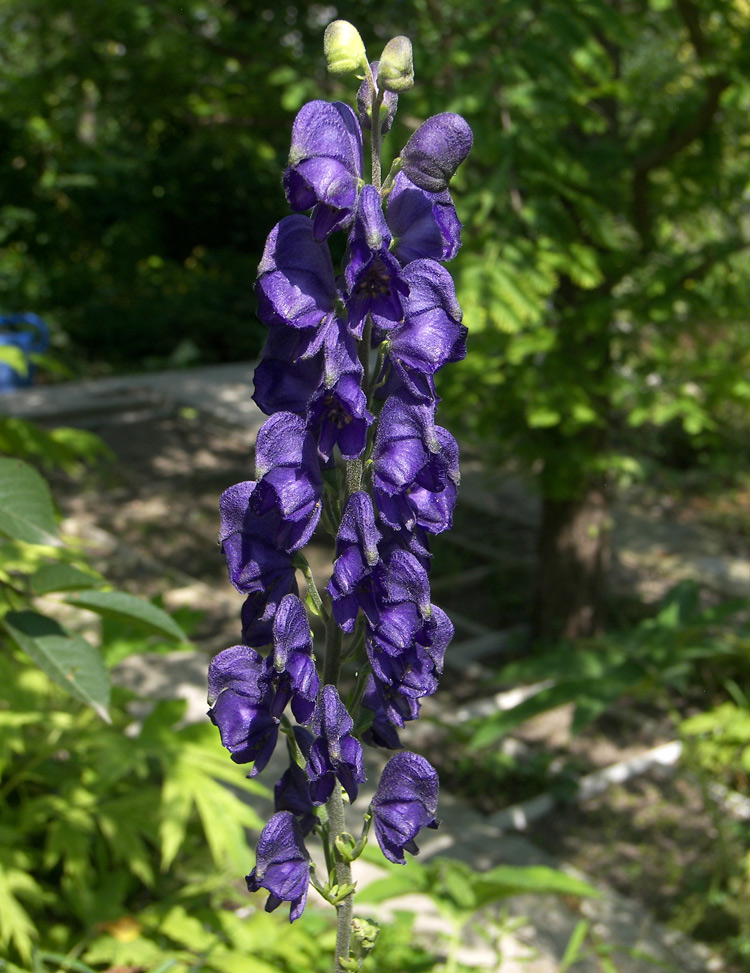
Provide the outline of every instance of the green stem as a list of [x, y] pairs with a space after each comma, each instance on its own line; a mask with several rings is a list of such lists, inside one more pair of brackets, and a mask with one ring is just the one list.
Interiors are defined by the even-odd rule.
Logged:
[[[329, 826], [329, 840], [334, 847], [336, 884], [340, 887], [351, 884], [351, 867], [348, 862], [342, 860], [334, 845], [336, 837], [345, 832], [345, 817], [342, 791], [338, 781], [328, 802]], [[350, 955], [354, 896], [352, 891], [336, 906], [337, 914], [337, 929], [334, 973], [341, 973], [342, 968], [340, 960], [349, 960]]]
[[381, 128], [380, 109], [383, 99], [383, 93], [373, 94], [371, 129], [372, 136], [371, 141], [371, 158], [372, 184], [380, 193], [382, 176], [381, 171]]
[[303, 554], [299, 553], [295, 556], [294, 564], [302, 573], [305, 579], [310, 597], [320, 617], [328, 622], [329, 616], [328, 611], [323, 603], [315, 583], [311, 567]]

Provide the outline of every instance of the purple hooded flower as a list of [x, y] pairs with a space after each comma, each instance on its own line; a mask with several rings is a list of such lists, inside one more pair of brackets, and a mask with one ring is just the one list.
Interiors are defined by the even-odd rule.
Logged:
[[321, 691], [312, 724], [315, 740], [310, 749], [307, 772], [310, 782], [310, 792], [313, 805], [325, 804], [331, 796], [337, 778], [347, 792], [351, 803], [357, 798], [358, 784], [365, 781], [362, 748], [358, 740], [352, 736], [353, 722], [333, 685], [325, 685]]
[[428, 192], [437, 193], [446, 190], [451, 179], [460, 165], [468, 155], [473, 143], [473, 134], [467, 122], [459, 115], [452, 113], [441, 113], [427, 119], [410, 137], [400, 154], [402, 170], [415, 185]]
[[458, 448], [454, 438], [445, 430], [434, 425], [434, 406], [409, 402], [400, 396], [393, 396], [385, 402], [380, 417], [373, 450], [373, 491], [380, 518], [392, 528], [413, 530], [416, 525], [431, 533], [439, 533], [451, 527], [459, 480]]
[[408, 286], [404, 281], [399, 262], [389, 251], [391, 236], [383, 213], [380, 195], [375, 187], [367, 185], [361, 190], [353, 230], [350, 236], [345, 271], [348, 296], [346, 300], [350, 331], [360, 337], [366, 317], [371, 314], [377, 331], [389, 330], [403, 320], [402, 300], [408, 293]]
[[363, 697], [363, 705], [373, 713], [372, 723], [362, 734], [363, 741], [373, 746], [396, 750], [402, 746], [395, 728], [403, 728], [406, 722], [412, 721], [418, 718], [420, 705], [417, 699], [402, 695], [393, 688], [370, 674]]
[[337, 535], [336, 551], [337, 555], [332, 576], [327, 587], [333, 602], [333, 612], [339, 626], [346, 632], [351, 632], [361, 601], [361, 587], [379, 561], [378, 543], [380, 534], [375, 525], [375, 516], [370, 496], [364, 492], [355, 492], [348, 500]]
[[274, 750], [278, 734], [278, 720], [271, 715], [273, 694], [268, 663], [251, 647], [240, 645], [224, 650], [213, 659], [209, 667], [209, 699], [213, 704], [208, 714], [214, 724], [219, 728], [223, 746], [229, 750], [233, 761], [240, 763], [255, 762], [250, 776], [255, 776], [266, 766]]
[[[370, 66], [375, 83], [376, 91], [373, 93], [373, 86], [367, 75], [358, 90], [357, 97], [357, 106], [359, 119], [363, 129], [372, 130], [372, 115], [373, 95], [377, 94], [377, 82], [379, 61], [370, 62]], [[384, 91], [380, 112], [381, 135], [387, 133], [390, 129], [397, 110], [398, 96], [395, 92]]]
[[258, 300], [258, 314], [262, 321], [270, 326], [282, 324], [295, 328], [317, 327], [328, 317], [334, 314], [337, 294], [332, 261], [327, 243], [317, 242], [313, 235], [313, 222], [303, 215], [293, 215], [284, 218], [276, 225], [268, 236], [260, 264], [255, 289]]
[[377, 631], [368, 634], [366, 641], [367, 652], [374, 674], [381, 686], [388, 686], [391, 690], [411, 699], [419, 699], [432, 694], [436, 691], [439, 677], [443, 669], [443, 662], [446, 648], [453, 636], [453, 627], [447, 615], [435, 605], [430, 605], [430, 610], [408, 644], [394, 651], [394, 645], [383, 640]]
[[310, 859], [305, 847], [300, 826], [290, 811], [280, 811], [272, 816], [261, 833], [256, 852], [256, 865], [246, 879], [248, 890], [255, 893], [264, 887], [270, 894], [264, 907], [267, 912], [273, 911], [284, 901], [290, 902], [290, 922], [297, 920], [305, 908], [309, 885]]
[[316, 240], [322, 241], [334, 230], [349, 224], [354, 209], [363, 168], [363, 152], [362, 135], [358, 120], [350, 107], [340, 102], [329, 103], [318, 100], [305, 104], [297, 114], [293, 126], [289, 163], [284, 175], [284, 187], [289, 204], [294, 211], [304, 211], [316, 207], [313, 219], [313, 233]]
[[320, 518], [321, 509], [322, 479], [314, 441], [302, 418], [292, 413], [280, 412], [270, 417], [259, 430], [255, 449], [257, 482], [250, 502], [258, 516], [274, 512], [280, 516], [280, 525], [276, 535], [276, 545], [291, 554], [308, 543]]
[[367, 399], [361, 387], [359, 375], [343, 374], [332, 388], [321, 387], [317, 390], [309, 405], [308, 414], [308, 425], [317, 434], [318, 454], [324, 462], [328, 462], [336, 444], [345, 460], [352, 460], [362, 455], [366, 445], [368, 428], [375, 419], [367, 409]]
[[454, 284], [448, 271], [434, 260], [420, 259], [409, 263], [402, 271], [403, 278], [410, 292], [403, 302], [404, 321], [386, 333], [390, 343], [388, 358], [393, 369], [410, 395], [421, 401], [434, 401], [436, 397], [434, 382], [434, 374], [447, 363], [465, 359], [467, 328], [461, 323], [462, 313], [456, 299]]
[[398, 172], [387, 200], [386, 219], [393, 238], [391, 252], [403, 265], [422, 257], [441, 261], [451, 260], [456, 254], [461, 244], [461, 227], [448, 189], [439, 193], [426, 192], [414, 185], [403, 172]]
[[405, 864], [404, 850], [416, 855], [419, 851], [414, 839], [423, 827], [437, 828], [438, 824], [435, 815], [437, 808], [439, 785], [437, 772], [423, 757], [403, 750], [391, 757], [384, 769], [372, 803], [373, 822], [377, 839], [384, 855], [390, 862]]
[[320, 682], [314, 660], [312, 638], [306, 610], [299, 598], [291, 594], [283, 598], [278, 607], [273, 623], [273, 670], [277, 684], [277, 692], [272, 711], [274, 716], [279, 717], [290, 699], [293, 714], [299, 723], [306, 723], [311, 719], [320, 687]]
[[278, 511], [273, 510], [262, 516], [257, 514], [251, 502], [257, 485], [256, 481], [246, 481], [231, 487], [223, 493], [220, 499], [221, 524], [219, 538], [228, 566], [230, 581], [238, 591], [252, 596], [252, 605], [248, 610], [247, 625], [268, 621], [267, 611], [275, 611], [275, 606], [284, 594], [296, 590], [295, 571], [290, 554], [277, 548], [276, 540], [281, 530], [281, 519]]

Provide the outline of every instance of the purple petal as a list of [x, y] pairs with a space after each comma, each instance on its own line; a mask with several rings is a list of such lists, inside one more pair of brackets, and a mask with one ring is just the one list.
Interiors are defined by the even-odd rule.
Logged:
[[426, 120], [412, 135], [401, 152], [402, 170], [416, 186], [429, 192], [437, 193], [446, 190], [449, 182], [459, 166], [467, 156], [473, 144], [473, 135], [467, 122], [459, 115], [452, 113], [441, 113]]

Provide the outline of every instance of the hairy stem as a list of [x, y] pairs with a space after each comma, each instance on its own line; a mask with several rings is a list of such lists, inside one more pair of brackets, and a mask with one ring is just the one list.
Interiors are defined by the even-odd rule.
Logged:
[[[335, 848], [335, 838], [345, 832], [345, 816], [342, 789], [337, 783], [328, 802], [329, 825], [328, 838], [334, 850], [336, 882], [340, 887], [351, 884], [351, 867], [348, 862], [341, 860], [339, 853]], [[350, 892], [337, 906], [337, 929], [334, 973], [339, 973], [342, 969], [340, 959], [348, 960], [350, 956], [354, 893]]]

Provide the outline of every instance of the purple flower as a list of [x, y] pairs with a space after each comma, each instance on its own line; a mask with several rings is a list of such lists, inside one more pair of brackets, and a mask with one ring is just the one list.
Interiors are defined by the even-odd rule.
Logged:
[[284, 218], [276, 225], [268, 236], [260, 264], [255, 289], [259, 304], [258, 315], [269, 326], [282, 324], [295, 328], [317, 327], [334, 312], [337, 294], [332, 261], [326, 242], [317, 242], [313, 235], [313, 223], [308, 217], [293, 215]]
[[233, 761], [240, 763], [255, 762], [250, 776], [255, 776], [266, 766], [274, 750], [278, 734], [278, 720], [272, 716], [271, 709], [273, 697], [268, 664], [253, 648], [241, 645], [224, 650], [213, 659], [209, 667], [209, 698], [213, 703], [208, 715], [219, 729], [223, 746], [229, 750]]
[[363, 705], [373, 713], [372, 724], [362, 732], [363, 741], [373, 746], [396, 750], [401, 749], [401, 743], [395, 728], [403, 728], [406, 722], [418, 719], [420, 705], [417, 699], [401, 695], [393, 688], [383, 683], [371, 674], [368, 679], [363, 699]]
[[340, 102], [329, 103], [317, 100], [308, 103], [301, 108], [294, 121], [288, 167], [284, 175], [284, 186], [289, 204], [293, 210], [304, 211], [316, 207], [313, 219], [313, 233], [316, 240], [322, 241], [334, 230], [348, 225], [355, 207], [359, 182], [363, 168], [363, 150], [361, 129], [352, 108]]
[[361, 387], [359, 375], [343, 374], [332, 388], [320, 387], [309, 404], [308, 426], [317, 433], [318, 453], [323, 461], [328, 462], [336, 444], [345, 460], [355, 459], [364, 452], [367, 438], [367, 430], [374, 420], [367, 408], [367, 399]]
[[392, 367], [411, 396], [422, 401], [434, 401], [436, 397], [433, 375], [447, 363], [465, 359], [467, 328], [461, 323], [462, 313], [456, 299], [454, 284], [448, 271], [434, 260], [420, 259], [409, 263], [402, 271], [403, 278], [410, 292], [403, 302], [404, 321], [385, 334], [390, 341], [389, 358]]
[[403, 265], [420, 258], [430, 258], [440, 261], [452, 260], [461, 245], [461, 227], [448, 189], [439, 193], [426, 192], [414, 185], [403, 172], [399, 172], [387, 200], [386, 219], [393, 237], [392, 252]]
[[380, 686], [388, 686], [391, 690], [411, 699], [418, 699], [433, 694], [437, 688], [439, 676], [442, 672], [445, 651], [453, 635], [453, 627], [447, 615], [437, 606], [431, 605], [428, 614], [407, 645], [395, 646], [393, 642], [384, 640], [378, 630], [368, 633], [366, 645], [373, 672]]
[[351, 735], [353, 722], [333, 685], [325, 685], [321, 691], [312, 724], [315, 740], [310, 749], [307, 768], [307, 773], [311, 783], [310, 792], [313, 804], [318, 805], [328, 802], [337, 778], [347, 792], [351, 803], [357, 798], [358, 784], [365, 781], [361, 743]]
[[264, 887], [270, 893], [265, 906], [267, 913], [272, 911], [285, 901], [290, 902], [290, 922], [297, 920], [305, 908], [309, 884], [310, 860], [305, 847], [300, 826], [291, 811], [280, 811], [272, 816], [261, 833], [256, 852], [256, 865], [246, 879], [248, 890], [255, 893]]
[[437, 193], [444, 191], [461, 163], [468, 155], [473, 143], [473, 135], [467, 122], [459, 115], [452, 113], [441, 113], [427, 119], [412, 135], [400, 153], [402, 171], [415, 185], [428, 192]]
[[391, 862], [405, 864], [404, 850], [416, 855], [419, 851], [414, 839], [423, 827], [437, 828], [438, 824], [435, 815], [437, 808], [439, 786], [437, 773], [423, 757], [403, 750], [390, 758], [383, 771], [372, 805], [373, 821], [377, 838], [384, 856]]
[[457, 444], [451, 434], [434, 424], [434, 406], [409, 402], [402, 397], [393, 395], [383, 406], [373, 448], [373, 490], [380, 518], [392, 528], [413, 530], [417, 525], [430, 533], [439, 533], [451, 527], [459, 480]]
[[299, 723], [306, 723], [311, 719], [320, 685], [313, 654], [312, 637], [306, 610], [299, 598], [291, 594], [283, 598], [278, 607], [273, 623], [273, 669], [278, 688], [272, 711], [274, 716], [279, 717], [290, 699], [293, 714]]
[[382, 331], [393, 327], [403, 320], [402, 300], [408, 293], [408, 286], [404, 281], [399, 262], [389, 251], [391, 236], [384, 216], [379, 192], [372, 186], [367, 185], [361, 190], [354, 226], [349, 239], [345, 272], [348, 295], [346, 302], [350, 331], [360, 337], [366, 317], [370, 314], [377, 330]]
[[231, 582], [241, 593], [264, 592], [271, 586], [280, 585], [290, 591], [295, 577], [290, 554], [277, 548], [276, 539], [282, 527], [278, 511], [271, 511], [265, 516], [259, 516], [251, 504], [257, 485], [256, 481], [246, 481], [234, 485], [224, 492], [220, 499], [221, 522], [219, 540], [226, 558]]
[[378, 544], [380, 534], [375, 525], [375, 516], [370, 496], [364, 492], [355, 492], [348, 500], [337, 535], [336, 551], [337, 555], [332, 576], [327, 587], [333, 602], [333, 612], [339, 626], [346, 632], [351, 632], [361, 601], [361, 587], [379, 560]]
[[280, 525], [276, 535], [276, 545], [291, 554], [308, 543], [320, 518], [321, 509], [322, 479], [314, 441], [303, 420], [293, 413], [279, 412], [270, 417], [259, 430], [255, 449], [257, 483], [251, 498], [252, 507], [261, 516], [272, 511], [280, 516]]

